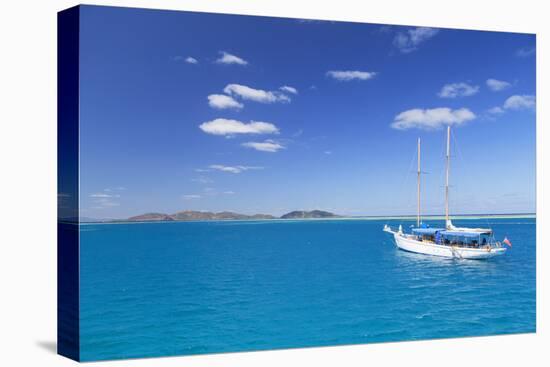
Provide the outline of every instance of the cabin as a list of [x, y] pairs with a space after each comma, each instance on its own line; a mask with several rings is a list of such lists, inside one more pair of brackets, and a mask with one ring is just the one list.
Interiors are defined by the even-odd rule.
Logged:
[[431, 228], [428, 227], [424, 228], [413, 228], [412, 232], [415, 239], [421, 242], [433, 243], [433, 244], [454, 246], [476, 248], [484, 247], [491, 244], [493, 239], [490, 232], [448, 230], [444, 228]]

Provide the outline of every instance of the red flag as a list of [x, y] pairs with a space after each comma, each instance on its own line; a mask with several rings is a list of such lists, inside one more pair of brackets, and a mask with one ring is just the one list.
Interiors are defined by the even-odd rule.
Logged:
[[506, 236], [503, 241], [503, 243], [509, 246], [510, 247], [512, 247], [512, 244], [507, 238]]

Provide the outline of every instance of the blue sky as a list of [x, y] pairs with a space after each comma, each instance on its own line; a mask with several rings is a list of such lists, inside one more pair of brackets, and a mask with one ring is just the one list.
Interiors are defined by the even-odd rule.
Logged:
[[424, 213], [435, 214], [443, 213], [444, 128], [449, 124], [453, 127], [451, 177], [451, 212], [460, 213], [535, 212], [535, 35], [258, 17], [83, 6], [81, 22], [81, 169], [81, 216], [99, 218], [122, 218], [151, 211], [169, 213], [187, 209], [279, 214], [298, 209], [322, 209], [349, 215], [383, 215], [415, 213], [416, 193], [414, 170], [417, 137], [422, 138]]

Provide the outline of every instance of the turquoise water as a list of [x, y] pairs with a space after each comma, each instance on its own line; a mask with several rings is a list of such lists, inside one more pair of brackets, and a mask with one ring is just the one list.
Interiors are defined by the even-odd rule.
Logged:
[[[81, 225], [81, 360], [94, 360], [271, 349], [534, 332], [536, 323], [535, 238], [535, 220], [526, 218], [508, 219], [480, 219], [455, 221], [457, 226], [492, 226], [499, 240], [507, 234], [515, 246], [503, 256], [486, 261], [445, 259], [409, 253], [396, 249], [390, 237], [381, 231], [383, 224], [398, 225], [401, 221], [355, 220], [191, 222]], [[402, 222], [405, 229], [411, 223]]]

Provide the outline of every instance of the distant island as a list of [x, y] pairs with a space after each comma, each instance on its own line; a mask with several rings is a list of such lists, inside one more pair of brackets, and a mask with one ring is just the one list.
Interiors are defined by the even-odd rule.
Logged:
[[160, 213], [156, 212], [146, 213], [125, 219], [104, 219], [104, 220], [88, 218], [81, 218], [79, 222], [154, 222], [177, 221], [190, 221], [213, 220], [263, 220], [286, 219], [309, 219], [332, 218], [341, 218], [341, 216], [327, 211], [317, 210], [305, 211], [303, 210], [290, 212], [278, 217], [268, 214], [259, 214], [249, 215], [228, 211], [218, 212], [202, 211], [186, 210], [172, 214]]
[[284, 219], [291, 219], [312, 218], [340, 218], [341, 216], [334, 214], [330, 212], [319, 210], [314, 210], [310, 211], [293, 211], [283, 215], [279, 218]]
[[181, 211], [174, 214], [154, 213], [148, 213], [128, 218], [127, 221], [133, 222], [154, 221], [187, 221], [210, 220], [226, 220], [271, 219], [277, 219], [277, 217], [266, 214], [247, 215], [228, 211], [221, 212], [197, 211], [185, 210], [187, 211]]

